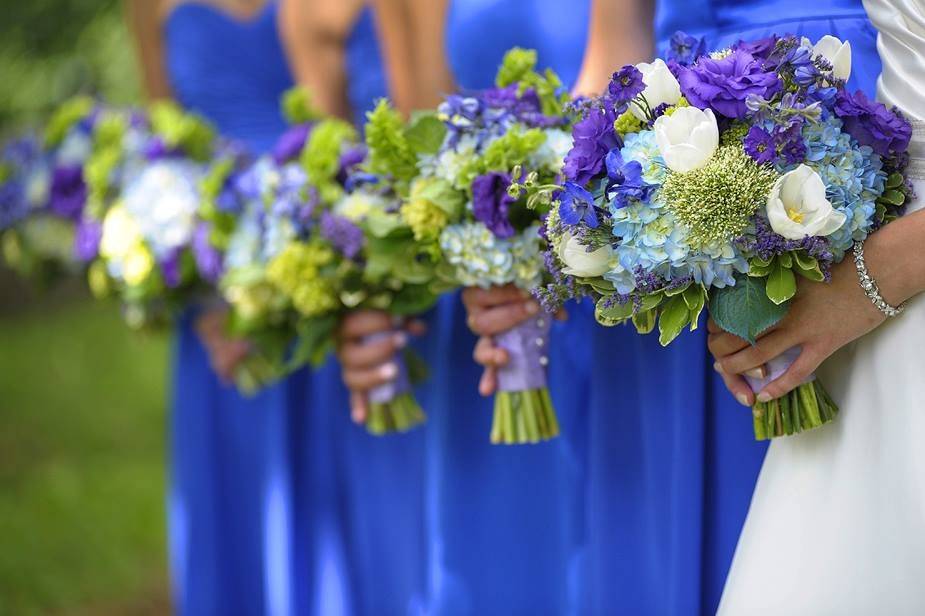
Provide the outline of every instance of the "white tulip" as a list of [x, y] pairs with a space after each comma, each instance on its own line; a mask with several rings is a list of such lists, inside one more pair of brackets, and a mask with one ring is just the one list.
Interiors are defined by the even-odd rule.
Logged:
[[831, 35], [824, 35], [813, 47], [813, 54], [822, 56], [833, 66], [832, 75], [839, 79], [846, 80], [850, 77], [852, 64], [851, 51], [851, 46], [849, 41], [843, 41]]
[[800, 240], [808, 236], [828, 236], [843, 226], [846, 220], [846, 215], [834, 209], [831, 203], [826, 197], [826, 188], [820, 176], [811, 168], [803, 164], [780, 177], [773, 186], [768, 197], [766, 212], [772, 228], [778, 234], [790, 240]]
[[653, 126], [659, 151], [668, 168], [679, 173], [685, 173], [702, 167], [711, 159], [719, 144], [719, 134], [717, 122], [711, 109], [703, 110], [694, 107], [682, 107], [677, 109], [670, 115], [659, 116]]
[[610, 270], [610, 262], [614, 254], [611, 245], [605, 245], [591, 252], [587, 252], [587, 247], [580, 243], [578, 239], [566, 233], [560, 240], [557, 247], [557, 255], [565, 266], [562, 271], [567, 275], [581, 277], [596, 277], [602, 275]]
[[[651, 63], [640, 63], [635, 66], [642, 74], [645, 88], [642, 93], [651, 111], [662, 104], [674, 105], [678, 102], [681, 96], [680, 84], [662, 59], [657, 59]], [[646, 121], [647, 117], [642, 108], [637, 103], [630, 103], [630, 112], [639, 120]]]

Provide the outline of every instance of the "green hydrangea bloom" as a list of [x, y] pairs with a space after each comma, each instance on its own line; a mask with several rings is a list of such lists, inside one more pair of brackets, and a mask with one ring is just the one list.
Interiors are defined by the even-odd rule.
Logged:
[[471, 160], [461, 169], [456, 181], [459, 190], [471, 190], [471, 185], [476, 176], [483, 174], [489, 171], [499, 171], [508, 172], [528, 159], [530, 155], [537, 151], [545, 143], [546, 136], [542, 130], [537, 128], [527, 129], [520, 125], [513, 125], [506, 133], [488, 145], [480, 156]]
[[313, 105], [311, 93], [308, 89], [302, 86], [296, 86], [283, 93], [281, 97], [281, 106], [283, 114], [289, 124], [302, 124], [318, 120], [323, 116]]
[[57, 109], [50, 119], [45, 130], [45, 141], [49, 147], [59, 146], [73, 125], [90, 114], [93, 109], [94, 103], [92, 98], [85, 96], [80, 96], [67, 101]]
[[415, 154], [404, 132], [404, 124], [399, 114], [386, 99], [381, 99], [373, 110], [367, 114], [367, 123], [365, 127], [365, 133], [368, 150], [368, 169], [372, 174], [390, 176], [399, 181], [408, 182], [417, 175], [417, 163]]
[[167, 101], [159, 101], [152, 105], [149, 112], [149, 116], [153, 131], [162, 138], [167, 146], [171, 148], [178, 148], [195, 160], [204, 161], [210, 157], [215, 136], [215, 132], [211, 125], [198, 116], [184, 112], [177, 104]]
[[416, 241], [429, 243], [435, 242], [444, 228], [449, 224], [451, 216], [456, 212], [462, 201], [458, 192], [454, 191], [446, 181], [436, 178], [419, 178], [412, 184], [409, 199], [400, 207], [400, 213], [406, 223], [411, 229]]
[[336, 180], [336, 176], [339, 169], [339, 160], [345, 144], [357, 139], [356, 131], [349, 123], [338, 119], [327, 119], [317, 124], [312, 130], [301, 155], [301, 163], [308, 177], [309, 183], [316, 188], [322, 200], [327, 203], [334, 203], [342, 196], [343, 190]]
[[300, 243], [296, 242], [288, 245], [268, 264], [266, 272], [267, 278], [278, 290], [290, 298], [296, 310], [305, 317], [318, 316], [334, 309], [338, 306], [336, 290], [329, 280], [321, 276], [321, 268], [332, 263], [335, 256], [331, 248], [319, 242]]
[[627, 135], [633, 133], [640, 132], [644, 127], [643, 122], [634, 116], [631, 112], [627, 110], [614, 121], [614, 130], [620, 135]]

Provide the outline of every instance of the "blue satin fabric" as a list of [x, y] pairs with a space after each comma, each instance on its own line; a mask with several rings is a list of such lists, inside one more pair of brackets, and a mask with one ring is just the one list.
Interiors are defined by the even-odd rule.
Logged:
[[[592, 339], [593, 353], [589, 459], [589, 550], [590, 611], [594, 613], [671, 614], [714, 614], [767, 445], [753, 440], [750, 414], [725, 391], [707, 352], [703, 323], [697, 332], [684, 334], [667, 348], [661, 348], [655, 335], [642, 337], [626, 326], [600, 330]], [[862, 87], [871, 95], [879, 69], [874, 34], [859, 0], [838, 2], [677, 0], [659, 2], [655, 25], [662, 50], [675, 29], [706, 36], [708, 49], [723, 49], [738, 40], [791, 32], [816, 40], [826, 33], [851, 40], [855, 65], [849, 87]]]
[[[470, 356], [476, 340], [465, 325], [465, 313], [457, 294], [442, 299], [433, 320], [425, 352], [433, 372], [422, 396], [429, 413], [427, 460], [427, 492], [429, 567], [428, 593], [430, 610], [436, 614], [500, 614], [565, 613], [575, 611], [581, 591], [580, 567], [584, 532], [582, 489], [587, 361], [577, 341], [587, 339], [589, 320], [577, 318], [554, 326], [550, 382], [564, 436], [540, 445], [498, 446], [488, 443], [493, 403], [476, 393], [480, 372]], [[447, 27], [447, 54], [458, 84], [464, 89], [489, 88], [505, 51], [515, 45], [538, 49], [541, 67], [553, 67], [567, 84], [576, 80], [585, 44], [588, 2], [566, 3], [553, 0], [460, 0], [452, 2]]]

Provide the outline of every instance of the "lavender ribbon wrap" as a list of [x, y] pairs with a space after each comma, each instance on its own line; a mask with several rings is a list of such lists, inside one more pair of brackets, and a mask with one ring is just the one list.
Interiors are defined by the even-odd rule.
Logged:
[[[749, 385], [754, 393], [759, 393], [769, 384], [785, 373], [790, 366], [794, 363], [801, 353], [803, 347], [797, 346], [785, 351], [778, 356], [770, 360], [766, 364], [768, 375], [763, 378], [759, 378], [743, 375]], [[810, 383], [815, 379], [815, 375], [811, 375], [800, 384]]]
[[[369, 390], [368, 394], [370, 403], [375, 404], [388, 404], [400, 396], [407, 393], [411, 390], [411, 386], [406, 364], [401, 351], [395, 353], [392, 361], [397, 366], [398, 370], [397, 376], [391, 381], [375, 387]], [[364, 338], [364, 342], [373, 342], [393, 336], [396, 332], [388, 331], [369, 335]]]
[[549, 362], [547, 354], [551, 327], [551, 316], [545, 313], [540, 314], [501, 334], [495, 336], [495, 343], [508, 352], [509, 360], [508, 364], [497, 371], [499, 391], [514, 392], [545, 388], [547, 384], [546, 366]]

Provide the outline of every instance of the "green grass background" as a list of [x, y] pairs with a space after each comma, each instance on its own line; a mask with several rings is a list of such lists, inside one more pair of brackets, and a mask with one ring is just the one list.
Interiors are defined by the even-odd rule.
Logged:
[[[93, 302], [82, 293], [83, 281], [72, 281], [47, 293], [35, 293], [0, 269], [0, 616], [42, 614], [159, 614], [168, 612], [164, 500], [166, 445], [165, 391], [168, 337], [131, 333], [122, 322], [117, 305]], [[138, 102], [138, 77], [120, 3], [116, 0], [0, 0], [0, 135], [6, 136], [41, 122], [55, 106], [76, 93], [94, 94], [114, 103]]]

